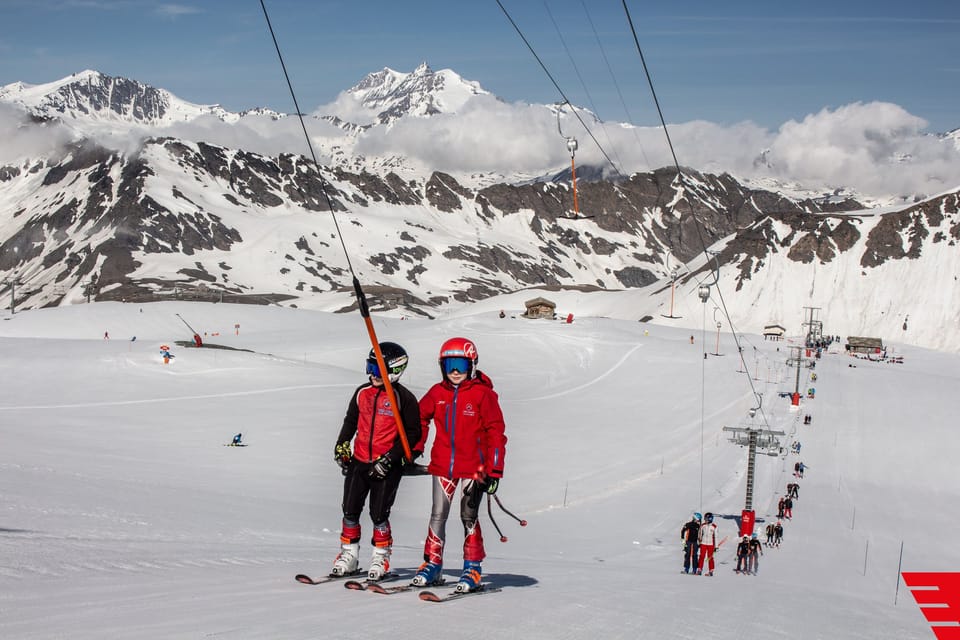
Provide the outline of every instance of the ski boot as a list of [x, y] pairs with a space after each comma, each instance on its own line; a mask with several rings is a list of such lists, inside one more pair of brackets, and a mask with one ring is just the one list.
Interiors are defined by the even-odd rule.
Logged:
[[419, 587], [443, 584], [442, 569], [442, 564], [427, 561], [423, 563], [419, 568], [417, 573], [412, 580], [411, 585]]
[[358, 568], [359, 543], [345, 543], [341, 545], [341, 550], [336, 559], [333, 567], [331, 571], [331, 575], [336, 576], [345, 576], [357, 572]]
[[382, 579], [389, 573], [390, 567], [390, 563], [391, 547], [375, 547], [372, 556], [368, 573], [368, 579], [374, 581], [378, 581]]
[[460, 593], [474, 591], [480, 587], [481, 583], [481, 563], [478, 561], [465, 561], [463, 570], [460, 578], [456, 586], [456, 591]]

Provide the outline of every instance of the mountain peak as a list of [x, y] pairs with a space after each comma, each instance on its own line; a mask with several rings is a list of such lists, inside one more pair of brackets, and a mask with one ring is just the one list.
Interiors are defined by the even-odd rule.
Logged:
[[427, 62], [423, 60], [412, 73], [404, 73], [388, 68], [369, 74], [356, 85], [347, 91], [366, 108], [377, 112], [377, 121], [382, 124], [389, 124], [401, 117], [410, 115], [423, 117], [444, 113], [453, 113], [460, 109], [471, 97], [489, 93], [480, 87], [479, 83], [465, 80], [453, 71], [448, 69], [433, 71]]
[[0, 87], [0, 101], [17, 104], [33, 115], [42, 118], [122, 122], [133, 124], [145, 124], [161, 126], [191, 120], [204, 114], [212, 114], [225, 120], [232, 116], [218, 105], [197, 105], [181, 100], [167, 90], [159, 89], [135, 80], [111, 76], [95, 70], [87, 69], [50, 83], [35, 85], [18, 82]]

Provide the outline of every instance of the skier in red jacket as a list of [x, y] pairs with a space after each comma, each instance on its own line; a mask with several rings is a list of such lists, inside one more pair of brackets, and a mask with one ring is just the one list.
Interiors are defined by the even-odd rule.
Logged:
[[[343, 511], [341, 549], [330, 572], [334, 575], [348, 575], [358, 572], [359, 543], [361, 538], [360, 518], [366, 499], [370, 498], [369, 511], [373, 525], [373, 553], [368, 573], [369, 579], [378, 580], [388, 573], [393, 541], [389, 517], [402, 476], [404, 454], [395, 419], [375, 353], [372, 349], [367, 357], [366, 372], [370, 380], [356, 389], [350, 401], [335, 447], [335, 459], [344, 473]], [[415, 442], [421, 437], [417, 398], [398, 381], [409, 361], [406, 351], [396, 343], [384, 342], [379, 345], [400, 412], [401, 419], [408, 442]]]
[[504, 421], [497, 394], [489, 377], [477, 369], [478, 353], [472, 341], [460, 337], [447, 340], [441, 347], [438, 360], [443, 380], [435, 385], [421, 398], [419, 405], [422, 431], [416, 450], [422, 450], [426, 441], [431, 419], [436, 426], [428, 470], [432, 477], [432, 509], [424, 551], [424, 561], [412, 581], [417, 587], [441, 582], [446, 523], [458, 484], [463, 480], [463, 489], [460, 502], [460, 515], [465, 534], [463, 549], [464, 567], [456, 589], [461, 592], [476, 590], [481, 585], [481, 563], [485, 555], [478, 515], [479, 504], [483, 494], [495, 494], [502, 476], [506, 441]]

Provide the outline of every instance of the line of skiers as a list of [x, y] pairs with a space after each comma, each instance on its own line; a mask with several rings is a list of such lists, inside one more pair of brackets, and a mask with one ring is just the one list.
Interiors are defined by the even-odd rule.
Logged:
[[[680, 536], [684, 551], [683, 572], [687, 574], [705, 575], [712, 576], [715, 568], [714, 555], [720, 543], [717, 542], [717, 526], [712, 513], [708, 513], [704, 516], [697, 512], [681, 528]], [[763, 555], [762, 546], [779, 547], [782, 541], [784, 531], [782, 519], [792, 519], [793, 500], [799, 498], [799, 483], [791, 482], [787, 484], [786, 494], [779, 499], [778, 506], [777, 521], [768, 523], [764, 529], [765, 540], [762, 544], [757, 533], [742, 537], [738, 542], [736, 553], [737, 561], [735, 573], [756, 575], [759, 567], [759, 557]], [[702, 573], [706, 562], [707, 573]], [[802, 478], [802, 468], [801, 473], [797, 476]]]
[[[459, 506], [460, 518], [464, 530], [463, 569], [456, 587], [457, 591], [473, 591], [481, 586], [481, 564], [486, 555], [478, 515], [482, 495], [495, 493], [503, 473], [506, 441], [504, 418], [491, 379], [477, 368], [478, 353], [473, 341], [457, 336], [442, 343], [437, 360], [442, 378], [419, 400], [399, 381], [408, 364], [408, 354], [398, 343], [384, 342], [378, 346], [388, 371], [381, 372], [374, 349], [366, 358], [367, 381], [352, 393], [334, 449], [334, 458], [344, 474], [341, 546], [330, 574], [340, 576], [359, 574], [360, 518], [368, 498], [373, 550], [367, 576], [376, 581], [389, 574], [393, 540], [389, 518], [405, 468], [411, 468], [423, 453], [432, 421], [436, 428], [426, 472], [432, 476], [432, 502], [422, 562], [411, 584], [422, 586], [441, 583], [447, 519], [459, 484], [462, 490]], [[391, 400], [395, 400], [412, 459], [407, 460]], [[385, 375], [390, 382], [395, 396], [391, 399], [384, 384]]]

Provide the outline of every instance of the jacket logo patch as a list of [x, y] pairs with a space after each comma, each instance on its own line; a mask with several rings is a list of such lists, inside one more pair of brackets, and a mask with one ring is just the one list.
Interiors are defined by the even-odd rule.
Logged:
[[465, 404], [463, 411], [463, 415], [473, 417], [477, 415], [472, 403]]

